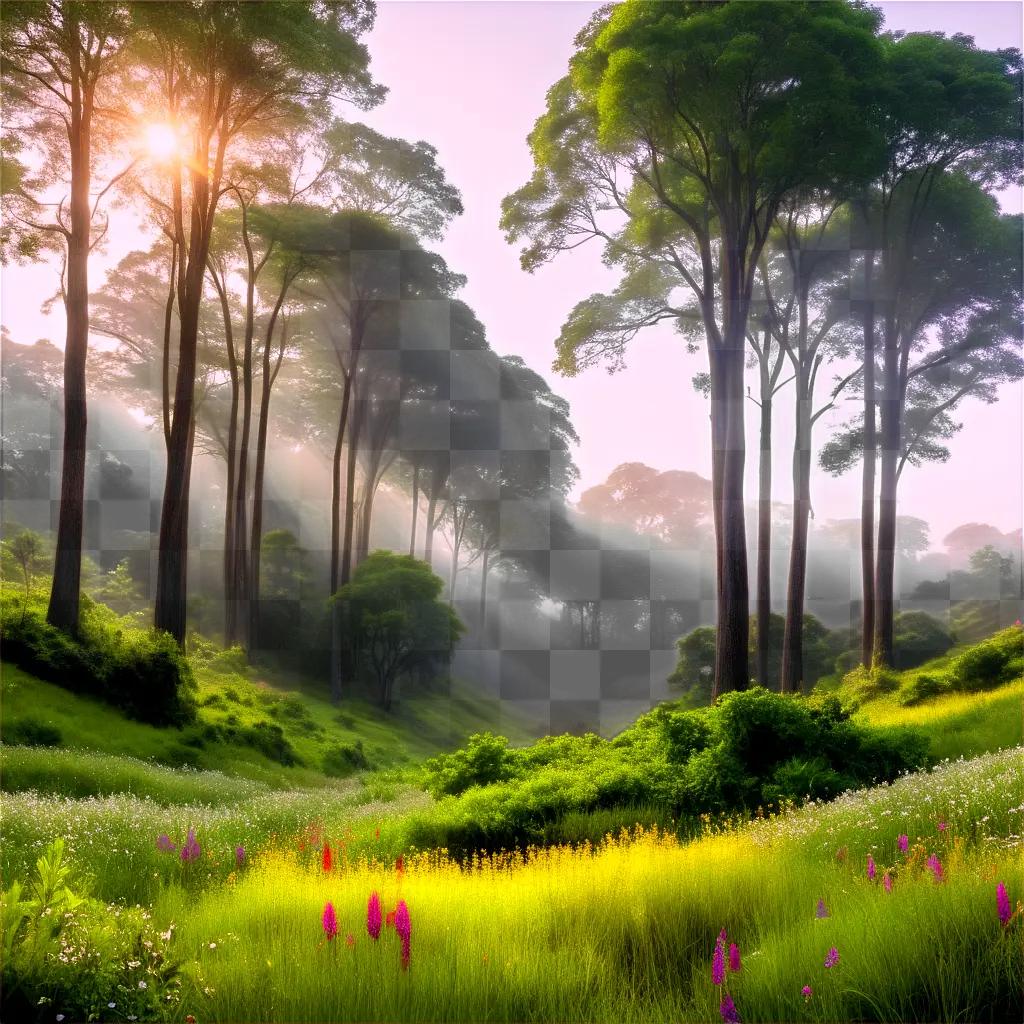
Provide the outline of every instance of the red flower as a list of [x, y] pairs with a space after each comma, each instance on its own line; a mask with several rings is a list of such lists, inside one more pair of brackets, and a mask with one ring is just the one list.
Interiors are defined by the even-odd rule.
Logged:
[[403, 875], [405, 870], [404, 863], [404, 858], [400, 853], [396, 861], [396, 872], [400, 879]]
[[324, 844], [322, 858], [322, 868], [324, 872], [330, 872], [332, 869], [332, 856], [329, 844], [326, 841]]

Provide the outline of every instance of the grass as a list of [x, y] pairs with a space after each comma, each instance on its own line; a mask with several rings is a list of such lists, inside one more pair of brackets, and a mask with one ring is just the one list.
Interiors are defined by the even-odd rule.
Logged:
[[931, 755], [936, 759], [967, 756], [1024, 744], [1024, 680], [1019, 680], [993, 690], [979, 693], [956, 693], [939, 696], [922, 704], [906, 707], [899, 705], [894, 695], [888, 695], [864, 704], [855, 716], [855, 720], [879, 727], [908, 725], [922, 727], [929, 732]]
[[[146, 896], [159, 929], [174, 924], [172, 951], [191, 965], [174, 1020], [190, 1012], [203, 1021], [439, 1020], [716, 1021], [720, 994], [709, 978], [715, 938], [723, 927], [742, 952], [742, 971], [727, 980], [743, 1021], [968, 1020], [1011, 1021], [1024, 993], [1023, 922], [1019, 917], [1005, 933], [996, 918], [995, 883], [1005, 881], [1014, 900], [1024, 896], [1024, 751], [1017, 749], [939, 768], [777, 817], [727, 826], [686, 844], [652, 830], [610, 840], [597, 849], [557, 847], [457, 866], [438, 852], [408, 857], [400, 874], [391, 855], [348, 857], [338, 846], [343, 821], [353, 831], [401, 816], [408, 804], [360, 804], [355, 784], [350, 794], [256, 795], [239, 807], [168, 809], [134, 797], [66, 802], [23, 794], [4, 798], [5, 847], [36, 848], [47, 837], [66, 832], [73, 860], [99, 889], [133, 900], [131, 880], [159, 874]], [[412, 922], [411, 965], [402, 971], [397, 936], [387, 927], [375, 943], [365, 929], [367, 898], [379, 891], [386, 911], [405, 899]], [[195, 829], [204, 855], [193, 865], [156, 851], [153, 840], [169, 827], [178, 840], [187, 819]], [[325, 942], [320, 917], [328, 899], [337, 911], [339, 937]], [[335, 869], [324, 874], [317, 839], [334, 835]], [[924, 862], [932, 852], [941, 858], [945, 881], [937, 884]], [[239, 871], [229, 854], [244, 841], [247, 862]], [[864, 874], [868, 852], [880, 866], [875, 883]], [[827, 971], [823, 959], [834, 945], [840, 964]], [[895, 879], [891, 895], [879, 883], [887, 868]], [[816, 900], [826, 902], [831, 916], [815, 919]], [[897, 849], [901, 832], [911, 837], [906, 856]], [[815, 991], [808, 1003], [800, 993], [806, 983]]]

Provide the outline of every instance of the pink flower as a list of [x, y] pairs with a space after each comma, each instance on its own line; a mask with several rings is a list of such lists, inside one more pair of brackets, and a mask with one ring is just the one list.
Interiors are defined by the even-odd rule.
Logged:
[[944, 833], [948, 828], [948, 824], [944, 821], [940, 820], [937, 824], [937, 828], [939, 832]]
[[731, 943], [729, 947], [729, 970], [733, 973], [738, 973], [741, 969], [740, 951], [738, 947], [735, 943]]
[[730, 995], [725, 992], [720, 1005], [720, 1014], [724, 1024], [740, 1024], [740, 1018], [734, 1002]]
[[235, 848], [236, 867], [241, 868], [245, 860], [245, 850], [243, 846], [240, 845]]
[[180, 852], [181, 860], [186, 862], [198, 859], [201, 853], [201, 849], [198, 843], [193, 829], [189, 829], [186, 841], [183, 845]]
[[411, 923], [407, 903], [403, 900], [399, 900], [395, 912], [395, 929], [401, 940], [401, 961], [403, 970], [408, 969], [410, 958]]
[[156, 841], [156, 848], [162, 852], [174, 852], [177, 848], [175, 843], [171, 840], [167, 834], [161, 834]]
[[380, 899], [377, 892], [373, 891], [369, 897], [367, 909], [367, 929], [369, 936], [375, 940], [379, 938], [383, 921]]
[[936, 854], [931, 854], [927, 860], [927, 866], [933, 873], [935, 882], [940, 883], [944, 881], [943, 869], [940, 861]]
[[870, 881], [874, 881], [876, 877], [876, 867], [872, 854], [867, 854], [867, 876]]
[[997, 911], [1000, 923], [1003, 928], [1007, 928], [1012, 916], [1011, 906], [1005, 883], [999, 882], [996, 889], [997, 903]]
[[840, 959], [840, 955], [836, 947], [831, 947], [826, 956], [824, 963], [824, 967], [827, 969], [831, 968], [837, 965]]
[[823, 919], [831, 916], [829, 911], [823, 899], [819, 899], [816, 906], [815, 917], [818, 919]]
[[804, 985], [801, 991], [803, 996], [804, 996], [805, 1002], [810, 1000], [813, 995], [813, 988], [809, 985]]
[[338, 929], [335, 911], [332, 903], [329, 900], [325, 905], [322, 917], [322, 924], [327, 940], [333, 940], [337, 934]]
[[901, 834], [898, 838], [898, 847], [901, 852], [906, 853], [909, 845], [909, 837], [905, 834]]
[[712, 972], [712, 981], [714, 985], [720, 986], [724, 983], [725, 975], [725, 968], [724, 945], [720, 938], [716, 943], [713, 957]]
[[883, 886], [886, 893], [891, 893], [893, 882], [892, 877], [889, 871], [885, 871], [883, 877]]

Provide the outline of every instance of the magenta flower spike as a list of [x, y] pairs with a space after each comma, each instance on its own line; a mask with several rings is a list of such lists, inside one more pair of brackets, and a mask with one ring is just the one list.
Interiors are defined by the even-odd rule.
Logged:
[[720, 1014], [724, 1024], [740, 1024], [740, 1018], [734, 1002], [730, 995], [726, 993], [721, 1000], [720, 1009]]
[[738, 947], [735, 943], [731, 943], [729, 947], [729, 970], [733, 973], [738, 973], [741, 969], [741, 965], [740, 952]]
[[935, 882], [940, 883], [944, 881], [944, 875], [942, 865], [937, 855], [933, 854], [928, 857], [927, 866], [932, 872], [934, 877]]
[[886, 893], [891, 893], [893, 884], [893, 880], [889, 871], [886, 871], [883, 876], [883, 886]]
[[235, 853], [236, 867], [241, 868], [245, 860], [245, 850], [243, 846], [240, 845], [235, 847]]
[[801, 991], [804, 998], [805, 1002], [810, 1000], [813, 995], [813, 988], [809, 985], [804, 985]]
[[724, 983], [725, 977], [725, 964], [724, 947], [722, 941], [718, 940], [715, 947], [712, 966], [712, 981], [714, 985], [720, 986]]
[[156, 846], [159, 851], [164, 852], [173, 852], [177, 849], [176, 845], [169, 837], [166, 833], [160, 835], [156, 841]]
[[840, 955], [836, 947], [831, 947], [828, 952], [824, 961], [824, 966], [827, 970], [839, 964]]
[[876, 877], [876, 865], [872, 855], [868, 853], [867, 858], [867, 877], [870, 881], [874, 881]]
[[815, 917], [818, 919], [823, 919], [831, 916], [829, 911], [823, 899], [819, 899], [816, 906]]
[[197, 840], [193, 829], [189, 829], [186, 841], [181, 848], [180, 855], [182, 861], [186, 862], [198, 859], [201, 853], [201, 848]]
[[369, 898], [367, 908], [367, 929], [368, 933], [372, 939], [377, 940], [380, 934], [383, 922], [380, 899], [377, 892], [373, 891]]
[[395, 912], [395, 929], [401, 940], [401, 963], [403, 971], [408, 968], [410, 960], [411, 923], [407, 903], [403, 900], [399, 900]]
[[335, 911], [332, 902], [328, 901], [325, 905], [322, 917], [322, 924], [325, 935], [328, 941], [333, 940], [337, 934], [338, 929]]
[[1007, 928], [1012, 916], [1011, 904], [1006, 888], [1005, 883], [999, 882], [996, 889], [997, 903], [997, 911], [1000, 923], [1003, 928]]
[[905, 853], [908, 851], [909, 843], [909, 837], [905, 834], [901, 834], [898, 838], [898, 847], [901, 852]]

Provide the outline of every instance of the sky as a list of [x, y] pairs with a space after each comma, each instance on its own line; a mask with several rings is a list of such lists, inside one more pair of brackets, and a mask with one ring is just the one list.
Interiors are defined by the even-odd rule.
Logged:
[[[601, 264], [597, 247], [576, 249], [529, 275], [520, 269], [517, 249], [506, 242], [498, 226], [501, 199], [526, 181], [532, 171], [526, 136], [543, 108], [546, 90], [565, 72], [574, 36], [598, 5], [568, 2], [456, 2], [379, 0], [377, 24], [368, 39], [374, 76], [391, 90], [380, 108], [358, 116], [382, 132], [433, 143], [450, 178], [462, 193], [465, 211], [435, 248], [469, 281], [461, 294], [485, 324], [492, 347], [501, 354], [518, 354], [548, 378], [554, 390], [568, 399], [581, 444], [574, 454], [582, 476], [575, 493], [601, 482], [620, 463], [639, 460], [662, 470], [685, 469], [711, 476], [708, 407], [690, 386], [693, 375], [706, 369], [705, 354], [689, 355], [671, 329], [652, 330], [632, 343], [625, 370], [613, 375], [598, 367], [566, 380], [549, 370], [560, 325], [578, 300], [615, 285], [615, 274]], [[934, 548], [953, 527], [968, 521], [989, 522], [1006, 532], [1021, 526], [1024, 514], [1024, 386], [1005, 387], [996, 405], [965, 404], [958, 415], [965, 427], [951, 443], [948, 463], [907, 470], [900, 482], [900, 512], [930, 521]], [[1021, 45], [1023, 7], [1017, 0], [900, 0], [881, 4], [888, 29], [970, 33], [985, 48]], [[19, 342], [45, 336], [62, 345], [63, 319], [59, 313], [44, 318], [37, 306], [52, 293], [56, 273], [49, 268], [5, 268], [0, 286], [4, 322]], [[814, 514], [819, 520], [855, 517], [859, 512], [859, 473], [855, 470], [836, 480], [817, 472], [813, 487]], [[788, 390], [778, 397], [775, 424], [775, 501], [791, 500], [792, 410]], [[756, 495], [756, 408], [748, 407], [747, 494]], [[818, 421], [818, 443], [856, 410], [851, 402]], [[127, 250], [112, 244], [96, 262], [95, 280]], [[1021, 196], [1016, 191], [1000, 196], [1005, 210], [1021, 211]]]

